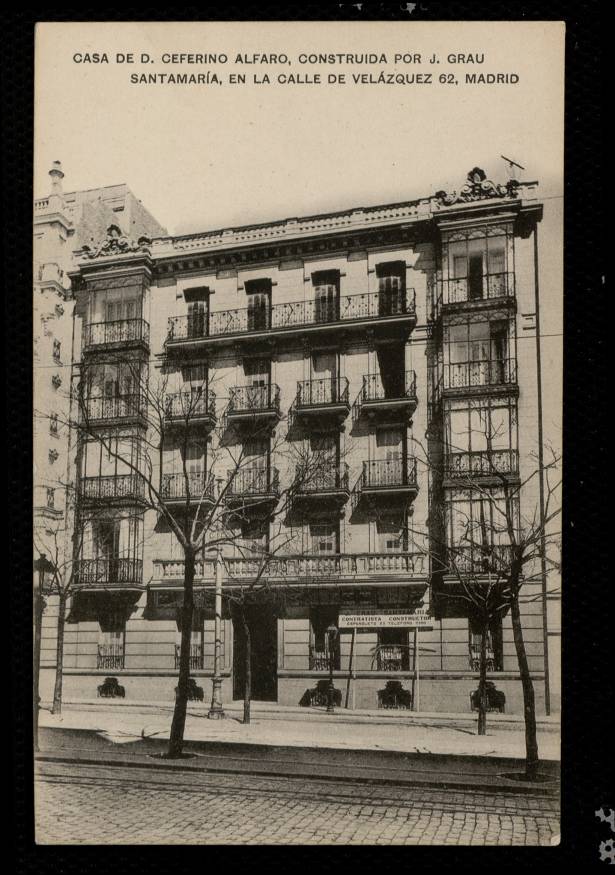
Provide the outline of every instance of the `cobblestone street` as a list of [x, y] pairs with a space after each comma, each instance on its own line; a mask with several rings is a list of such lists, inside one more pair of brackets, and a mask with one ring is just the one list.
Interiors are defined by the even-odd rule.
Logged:
[[559, 815], [557, 800], [548, 796], [461, 791], [444, 788], [395, 787], [355, 782], [256, 777], [250, 775], [172, 774], [151, 769], [45, 764], [40, 770], [36, 788], [37, 842], [45, 844], [291, 844], [546, 845], [557, 842]]

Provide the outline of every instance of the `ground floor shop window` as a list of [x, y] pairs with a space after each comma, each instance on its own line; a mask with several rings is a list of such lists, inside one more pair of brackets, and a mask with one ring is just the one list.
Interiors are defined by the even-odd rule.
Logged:
[[377, 667], [379, 671], [409, 671], [410, 667], [408, 635], [408, 631], [404, 629], [389, 628], [391, 629], [379, 629], [378, 634], [377, 659]]
[[[503, 652], [501, 619], [490, 622], [487, 632], [486, 649], [486, 659], [487, 671], [503, 671]], [[477, 620], [469, 619], [469, 654], [470, 670], [479, 672], [480, 666], [480, 661], [482, 626]]]
[[329, 637], [327, 630], [332, 623], [337, 629], [339, 613], [338, 607], [325, 606], [310, 608], [310, 669], [318, 671], [329, 671], [332, 657], [334, 670], [339, 670], [340, 665], [339, 633], [334, 638], [332, 653], [329, 647]]

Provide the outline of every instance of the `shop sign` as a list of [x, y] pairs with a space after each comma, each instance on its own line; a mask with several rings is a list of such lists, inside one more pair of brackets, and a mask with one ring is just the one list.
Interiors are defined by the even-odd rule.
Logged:
[[340, 629], [349, 629], [358, 628], [362, 629], [377, 628], [412, 628], [429, 630], [433, 628], [433, 619], [429, 614], [427, 607], [420, 607], [413, 611], [384, 611], [357, 610], [351, 613], [340, 613], [338, 625]]

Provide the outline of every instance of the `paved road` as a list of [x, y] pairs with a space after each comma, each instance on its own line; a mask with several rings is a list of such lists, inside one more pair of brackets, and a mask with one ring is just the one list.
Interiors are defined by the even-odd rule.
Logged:
[[549, 845], [559, 830], [558, 804], [554, 797], [441, 789], [358, 784], [349, 781], [211, 774], [171, 773], [144, 768], [48, 763], [39, 764], [36, 788], [37, 842], [47, 844], [272, 844]]

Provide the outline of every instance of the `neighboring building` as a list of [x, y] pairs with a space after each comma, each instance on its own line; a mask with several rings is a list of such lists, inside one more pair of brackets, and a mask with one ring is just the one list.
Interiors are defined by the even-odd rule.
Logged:
[[[153, 383], [164, 372], [169, 380], [168, 419], [174, 418], [174, 398], [194, 397], [194, 386], [206, 385], [188, 440], [180, 413], [164, 447], [164, 473], [156, 488], [182, 504], [182, 461], [194, 482], [226, 482], [219, 449], [229, 440], [255, 459], [230, 493], [261, 494], [273, 507], [293, 472], [288, 460], [293, 447], [317, 448], [330, 461], [296, 499], [282, 523], [289, 547], [268, 566], [267, 577], [284, 598], [253, 606], [253, 697], [297, 706], [334, 663], [336, 686], [345, 690], [352, 652], [351, 706], [377, 708], [387, 681], [394, 680], [414, 696], [414, 636], [388, 623], [354, 633], [339, 621], [353, 614], [432, 613], [431, 628], [419, 632], [422, 711], [467, 711], [476, 685], [476, 631], [447, 591], [450, 582], [437, 571], [443, 541], [454, 542], [460, 514], [472, 519], [475, 503], [460, 479], [473, 472], [490, 489], [480, 444], [462, 445], [471, 418], [487, 409], [497, 428], [497, 455], [509, 473], [528, 474], [537, 447], [539, 411], [535, 343], [519, 357], [515, 338], [536, 336], [534, 233], [544, 214], [535, 183], [492, 184], [475, 168], [459, 195], [442, 193], [414, 201], [148, 241], [111, 226], [107, 239], [80, 251], [72, 277], [75, 295], [73, 360], [79, 375], [88, 374], [85, 401], [91, 422], [139, 467], [146, 439], [155, 427], [134, 373]], [[66, 698], [92, 698], [103, 675], [116, 674], [132, 700], [172, 701], [177, 678], [178, 614], [184, 560], [174, 534], [145, 499], [141, 480], [92, 440], [82, 440], [75, 456], [84, 538], [79, 585], [66, 635], [65, 688]], [[198, 608], [193, 633], [193, 674], [200, 684], [212, 674], [214, 559], [204, 558], [197, 567]], [[489, 641], [490, 678], [506, 696], [506, 711], [521, 713], [521, 692], [509, 618], [504, 619]], [[523, 606], [525, 635], [539, 710], [545, 705], [546, 626], [540, 580]], [[250, 578], [249, 548], [256, 552], [271, 534], [262, 514], [224, 554], [228, 588]], [[243, 662], [232, 619], [224, 610], [224, 700], [241, 696]], [[331, 623], [341, 626], [334, 654], [328, 653], [326, 629]], [[261, 427], [259, 444], [241, 432], [246, 417]], [[559, 398], [550, 398], [552, 418], [559, 418]]]
[[[156, 235], [166, 234], [166, 230], [148, 212], [125, 185], [65, 193], [62, 182], [64, 175], [60, 162], [55, 161], [50, 171], [51, 191], [48, 197], [34, 200], [33, 262], [34, 420], [33, 426], [34, 494], [34, 556], [45, 553], [48, 559], [63, 564], [69, 536], [66, 530], [66, 505], [71, 503], [73, 472], [68, 464], [71, 370], [73, 349], [73, 301], [69, 271], [75, 267], [74, 251], [104, 234], [110, 223], [117, 223], [126, 233]], [[53, 599], [45, 614], [42, 665], [55, 665], [55, 622]]]

